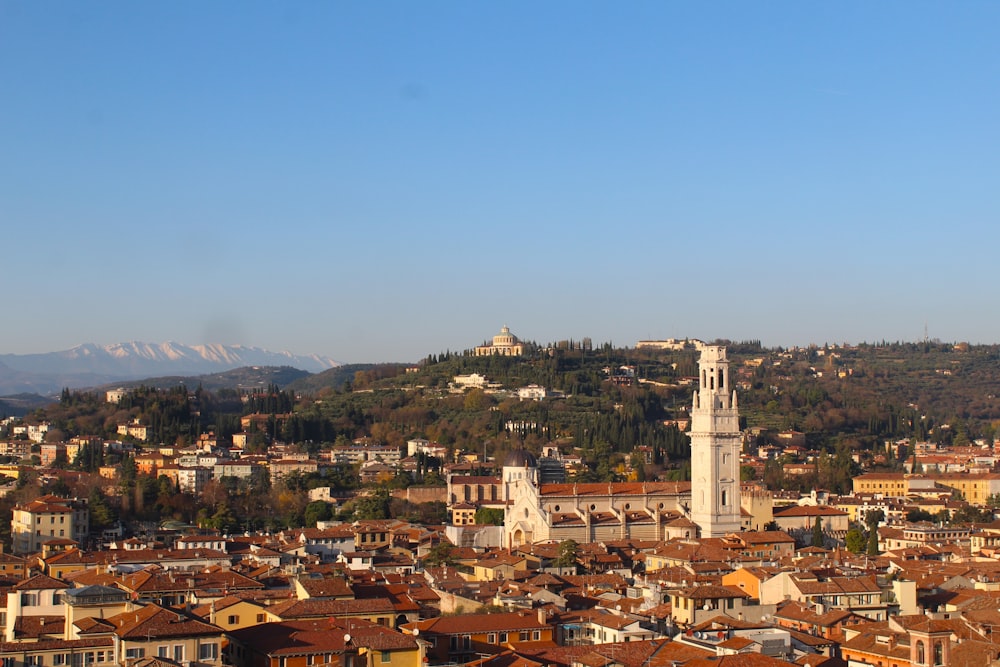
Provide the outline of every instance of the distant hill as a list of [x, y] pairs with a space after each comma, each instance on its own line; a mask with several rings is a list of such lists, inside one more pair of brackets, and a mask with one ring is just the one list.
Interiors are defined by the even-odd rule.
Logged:
[[338, 390], [343, 389], [348, 382], [353, 383], [358, 372], [370, 373], [372, 377], [390, 377], [396, 375], [400, 369], [413, 364], [380, 364], [369, 363], [365, 364], [349, 364], [336, 367], [295, 381], [288, 385], [287, 389], [302, 393], [315, 393], [322, 389], [327, 388]]
[[56, 394], [63, 388], [83, 388], [156, 377], [200, 376], [245, 367], [289, 367], [313, 373], [340, 366], [338, 361], [318, 355], [295, 355], [288, 352], [272, 352], [261, 348], [215, 344], [189, 346], [171, 342], [163, 343], [128, 342], [104, 346], [85, 344], [60, 352], [21, 355], [7, 354], [0, 355], [0, 395], [22, 393]]
[[51, 397], [41, 396], [37, 394], [19, 394], [15, 395], [0, 397], [0, 417], [14, 416], [21, 417], [37, 409], [45, 406], [49, 404], [54, 400]]
[[276, 385], [282, 390], [296, 382], [313, 376], [309, 373], [289, 366], [276, 367], [272, 366], [254, 366], [234, 369], [218, 373], [194, 376], [169, 376], [117, 383], [100, 387], [100, 389], [129, 388], [142, 385], [159, 389], [167, 389], [183, 384], [192, 389], [200, 386], [206, 390], [215, 392], [221, 389], [265, 389], [270, 385]]

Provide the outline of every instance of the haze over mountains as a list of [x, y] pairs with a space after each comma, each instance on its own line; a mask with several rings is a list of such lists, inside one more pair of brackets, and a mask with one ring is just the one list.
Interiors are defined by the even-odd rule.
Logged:
[[209, 374], [246, 366], [289, 366], [313, 373], [319, 372], [341, 365], [338, 361], [318, 355], [297, 355], [287, 352], [273, 352], [262, 348], [220, 344], [188, 345], [172, 342], [158, 343], [127, 342], [109, 345], [84, 344], [64, 351], [24, 355], [0, 354], [0, 395], [23, 393], [49, 394], [58, 392], [63, 388], [81, 388], [156, 376]]

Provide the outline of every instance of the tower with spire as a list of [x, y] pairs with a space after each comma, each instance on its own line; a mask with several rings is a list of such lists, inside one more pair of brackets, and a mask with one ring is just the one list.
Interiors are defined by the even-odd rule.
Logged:
[[729, 364], [724, 346], [704, 346], [699, 361], [699, 387], [693, 398], [689, 436], [691, 441], [691, 520], [698, 525], [701, 537], [719, 537], [741, 530], [740, 463], [741, 440], [736, 392], [730, 387]]

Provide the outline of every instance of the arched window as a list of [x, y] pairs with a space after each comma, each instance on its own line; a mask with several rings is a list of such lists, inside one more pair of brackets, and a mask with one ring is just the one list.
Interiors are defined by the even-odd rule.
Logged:
[[941, 641], [935, 641], [934, 644], [934, 666], [943, 665], [943, 646]]
[[916, 662], [921, 665], [926, 664], [925, 650], [924, 641], [917, 641], [916, 648]]

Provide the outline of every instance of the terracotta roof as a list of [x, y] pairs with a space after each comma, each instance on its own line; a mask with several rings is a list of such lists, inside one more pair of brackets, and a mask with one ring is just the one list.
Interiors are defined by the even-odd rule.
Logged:
[[583, 483], [545, 484], [540, 487], [540, 496], [579, 496], [640, 495], [666, 494], [677, 495], [689, 491], [691, 487], [690, 482], [620, 482], [616, 483]]
[[756, 642], [745, 637], [740, 636], [736, 636], [718, 643], [717, 646], [727, 649], [741, 650], [754, 645]]
[[115, 626], [115, 634], [123, 639], [191, 637], [195, 636], [222, 635], [222, 630], [215, 626], [183, 615], [155, 604], [149, 604], [137, 610], [126, 612], [105, 619]]
[[712, 653], [703, 649], [662, 639], [646, 641], [616, 642], [591, 645], [533, 647], [518, 645], [518, 653], [555, 667], [569, 667], [574, 664], [597, 665], [621, 664], [625, 667], [671, 667], [672, 662], [682, 662], [695, 657], [704, 657]]
[[384, 598], [376, 598], [360, 600], [347, 600], [313, 599], [291, 600], [268, 607], [268, 612], [284, 620], [316, 618], [328, 618], [332, 616], [352, 616], [356, 615], [392, 613], [394, 609], [392, 601]]
[[43, 574], [38, 574], [17, 584], [14, 588], [15, 591], [65, 589], [70, 588], [70, 585], [63, 581], [48, 576]]
[[63, 635], [65, 620], [63, 616], [55, 615], [36, 615], [31, 616], [18, 616], [14, 623], [14, 633], [16, 639], [28, 639], [39, 638], [49, 635]]
[[114, 625], [105, 620], [92, 617], [85, 617], [73, 623], [78, 629], [79, 634], [83, 635], [88, 634], [106, 634], [114, 631], [115, 627]]
[[509, 612], [494, 614], [478, 614], [455, 616], [444, 616], [415, 622], [407, 624], [403, 627], [420, 629], [421, 634], [427, 633], [440, 635], [536, 629], [549, 627], [548, 622], [539, 622], [538, 615], [534, 612]]
[[324, 577], [320, 578], [302, 577], [298, 578], [298, 585], [301, 586], [310, 598], [353, 598], [354, 594], [344, 577], [337, 576], [335, 577]]
[[68, 651], [78, 648], [97, 648], [113, 646], [114, 642], [113, 637], [92, 637], [83, 639], [72, 640], [56, 639], [44, 639], [39, 641], [27, 643], [21, 642], [0, 642], [0, 653], [7, 654], [23, 654], [28, 647], [32, 652], [59, 649], [64, 649]]
[[783, 660], [766, 656], [762, 654], [750, 652], [711, 658], [701, 658], [692, 660], [685, 663], [684, 667], [788, 667], [789, 663]]
[[346, 640], [349, 635], [351, 648], [360, 647], [383, 651], [417, 649], [416, 638], [359, 619], [343, 622], [336, 619], [317, 619], [306, 621], [290, 621], [263, 624], [248, 628], [231, 631], [229, 635], [236, 641], [256, 652], [271, 656], [309, 655], [319, 653], [341, 653], [348, 647]]
[[509, 650], [507, 650], [498, 654], [486, 657], [476, 661], [466, 663], [467, 667], [544, 667], [545, 663], [535, 661]]

